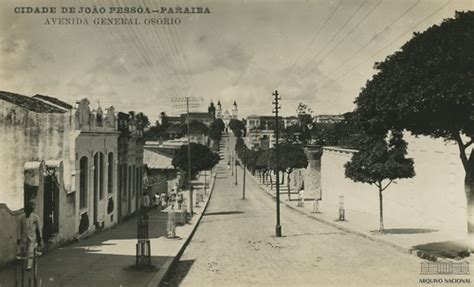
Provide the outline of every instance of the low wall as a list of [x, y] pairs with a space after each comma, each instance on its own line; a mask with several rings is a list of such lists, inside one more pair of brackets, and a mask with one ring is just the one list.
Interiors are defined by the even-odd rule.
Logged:
[[[414, 159], [416, 176], [411, 179], [398, 180], [384, 191], [384, 215], [386, 223], [399, 225], [397, 226], [384, 226], [388, 228], [431, 228], [444, 231], [460, 233], [466, 233], [466, 200], [464, 192], [464, 179], [465, 173], [458, 155], [456, 145], [429, 138], [421, 138], [407, 137], [408, 147], [408, 156]], [[328, 208], [337, 208], [339, 201], [339, 196], [344, 195], [345, 209], [360, 211], [375, 215], [379, 215], [377, 187], [368, 184], [356, 183], [344, 176], [344, 164], [351, 159], [353, 151], [329, 147], [324, 147], [321, 166], [322, 205]]]

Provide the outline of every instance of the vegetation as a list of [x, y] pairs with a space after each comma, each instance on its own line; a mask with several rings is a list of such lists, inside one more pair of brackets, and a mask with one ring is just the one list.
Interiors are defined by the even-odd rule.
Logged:
[[391, 133], [388, 143], [384, 137], [373, 137], [365, 136], [358, 152], [354, 154], [351, 160], [345, 164], [345, 175], [354, 181], [359, 182], [366, 183], [375, 185], [378, 189], [379, 195], [379, 204], [380, 222], [379, 231], [384, 233], [383, 214], [383, 192], [395, 179], [410, 178], [415, 175], [413, 164], [413, 159], [405, 158], [407, 145], [403, 138], [401, 131], [395, 131]]
[[415, 33], [413, 38], [402, 46], [401, 50], [389, 56], [382, 62], [374, 64], [378, 72], [364, 87], [355, 102], [357, 105], [356, 112], [360, 120], [362, 130], [369, 135], [377, 137], [395, 130], [407, 130], [416, 135], [423, 135], [457, 142], [459, 149], [459, 155], [466, 174], [465, 179], [465, 191], [467, 202], [467, 229], [470, 234], [474, 236], [474, 152], [470, 147], [474, 141], [474, 50], [471, 45], [474, 41], [474, 11], [457, 12], [455, 18], [446, 20], [439, 25], [435, 25], [421, 33]]

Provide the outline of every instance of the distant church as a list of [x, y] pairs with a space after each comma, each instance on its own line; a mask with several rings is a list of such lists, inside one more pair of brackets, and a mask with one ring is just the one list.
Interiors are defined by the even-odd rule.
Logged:
[[230, 120], [233, 119], [238, 119], [238, 108], [236, 102], [235, 100], [232, 107], [231, 114], [227, 109], [223, 114], [222, 111], [222, 107], [220, 101], [218, 101], [217, 105], [217, 109], [215, 106], [214, 108], [214, 103], [211, 101], [210, 105], [208, 109], [209, 113], [213, 115], [217, 119], [222, 119], [225, 124], [227, 130]]

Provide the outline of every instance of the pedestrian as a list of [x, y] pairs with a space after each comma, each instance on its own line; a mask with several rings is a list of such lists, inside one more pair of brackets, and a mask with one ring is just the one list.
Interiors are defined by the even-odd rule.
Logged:
[[160, 196], [158, 193], [155, 193], [154, 196], [154, 205], [155, 209], [159, 209], [157, 208], [159, 207], [161, 203]]
[[159, 199], [160, 203], [159, 203], [161, 207], [162, 210], [165, 209], [167, 204], [166, 203], [166, 193], [164, 192], [160, 194]]
[[[25, 209], [25, 213], [21, 216], [19, 221], [18, 230], [17, 245], [19, 245], [21, 253], [27, 255], [28, 259], [27, 258], [26, 270], [31, 270], [33, 263], [33, 257], [36, 256], [35, 252], [37, 247], [42, 247], [41, 225], [39, 216], [33, 212], [35, 207], [35, 203], [31, 201], [27, 203]], [[41, 254], [38, 251], [37, 254]]]
[[183, 195], [181, 191], [179, 193], [178, 191], [177, 198], [178, 208], [177, 208], [178, 210], [181, 209], [183, 201]]
[[301, 189], [299, 192], [298, 204], [296, 205], [299, 207], [303, 207], [304, 205], [304, 189]]

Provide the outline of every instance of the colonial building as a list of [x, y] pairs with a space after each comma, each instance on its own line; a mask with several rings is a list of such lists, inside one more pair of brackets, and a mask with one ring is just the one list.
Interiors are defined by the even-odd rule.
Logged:
[[235, 100], [232, 106], [231, 113], [227, 110], [223, 113], [222, 110], [222, 106], [219, 100], [218, 102], [216, 112], [216, 118], [221, 119], [222, 119], [225, 125], [226, 131], [228, 128], [228, 126], [231, 119], [238, 119], [238, 107], [236, 102]]
[[138, 209], [139, 199], [143, 192], [142, 179], [144, 170], [143, 163], [143, 147], [144, 143], [143, 136], [143, 131], [137, 128], [135, 120], [131, 118], [129, 114], [123, 113], [118, 113], [118, 129], [120, 133], [118, 140], [118, 220], [120, 221], [130, 215], [134, 214], [137, 209]]
[[[36, 213], [40, 216], [45, 242], [52, 246], [77, 237], [84, 236], [98, 230], [112, 226], [117, 222], [124, 208], [119, 209], [118, 179], [123, 180], [127, 187], [128, 194], [141, 194], [143, 151], [141, 140], [142, 132], [133, 127], [134, 123], [127, 123], [128, 129], [126, 146], [120, 145], [118, 140], [119, 136], [124, 136], [123, 130], [118, 129], [114, 108], [110, 107], [103, 110], [99, 105], [92, 111], [88, 99], [79, 100], [75, 107], [55, 98], [42, 95], [30, 97], [7, 92], [0, 92], [0, 133], [2, 134], [0, 160], [0, 183], [3, 188], [0, 191], [0, 218], [4, 227], [0, 235], [1, 242], [11, 242], [0, 247], [0, 264], [12, 259], [16, 252], [17, 223], [26, 202], [36, 201]], [[132, 196], [124, 202], [131, 207], [126, 210], [126, 214], [134, 213], [137, 202]], [[119, 169], [119, 146], [122, 152], [121, 165]], [[126, 170], [126, 179], [117, 172]]]

